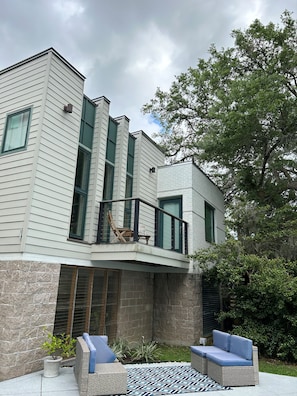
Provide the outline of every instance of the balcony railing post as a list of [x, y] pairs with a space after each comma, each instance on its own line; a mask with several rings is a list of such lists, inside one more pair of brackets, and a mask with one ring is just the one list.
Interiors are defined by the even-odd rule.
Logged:
[[134, 222], [133, 237], [133, 241], [136, 242], [137, 242], [139, 238], [138, 239], [139, 231], [139, 217], [140, 203], [139, 199], [135, 199], [134, 212]]
[[99, 211], [98, 223], [97, 232], [97, 238], [96, 243], [99, 244], [101, 243], [102, 239], [103, 223], [104, 209], [104, 205], [101, 201]]
[[159, 246], [160, 237], [159, 236], [160, 231], [160, 227], [159, 223], [160, 213], [158, 209], [159, 208], [155, 208], [155, 217], [154, 234], [154, 246]]
[[188, 223], [184, 223], [184, 254], [187, 255], [188, 255]]
[[175, 247], [175, 221], [174, 217], [171, 217], [171, 250], [176, 250]]

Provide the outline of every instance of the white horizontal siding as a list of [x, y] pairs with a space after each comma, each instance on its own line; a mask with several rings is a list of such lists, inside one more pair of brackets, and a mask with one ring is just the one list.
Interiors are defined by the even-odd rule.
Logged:
[[[31, 119], [29, 131], [27, 147], [24, 151], [15, 152], [4, 154], [0, 156], [0, 195], [1, 199], [0, 210], [0, 231], [1, 235], [0, 242], [0, 252], [19, 252], [21, 248], [21, 240], [20, 235], [24, 235], [24, 222], [29, 203], [30, 188], [33, 168], [35, 147], [39, 124], [41, 103], [44, 90], [44, 85], [47, 61], [47, 57], [45, 56], [31, 62], [10, 70], [0, 75], [0, 146], [2, 144], [7, 115], [31, 106]], [[6, 234], [5, 238], [2, 233]]]
[[[134, 195], [147, 201], [157, 206], [157, 182], [158, 166], [164, 165], [164, 155], [158, 148], [142, 131], [138, 133], [133, 134], [136, 138], [134, 170], [134, 185], [133, 189]], [[156, 173], [150, 173], [149, 170], [154, 166]]]
[[[63, 257], [72, 256], [73, 244], [68, 240], [76, 166], [83, 96], [83, 80], [58, 58], [53, 54], [51, 61], [41, 129], [40, 143], [37, 161], [34, 187], [26, 241], [26, 252]], [[73, 113], [66, 113], [62, 110], [67, 103], [71, 103], [73, 107]], [[77, 250], [85, 251], [83, 244], [78, 244]]]
[[30, 249], [29, 248], [27, 252], [38, 255], [42, 254], [46, 254], [49, 256], [59, 257], [63, 262], [63, 257], [68, 260], [90, 260], [90, 252], [91, 246], [86, 244], [72, 242], [70, 241], [66, 244], [60, 240], [56, 241], [55, 242], [46, 235], [43, 235], [44, 239], [39, 236], [37, 231], [27, 238], [27, 243]]

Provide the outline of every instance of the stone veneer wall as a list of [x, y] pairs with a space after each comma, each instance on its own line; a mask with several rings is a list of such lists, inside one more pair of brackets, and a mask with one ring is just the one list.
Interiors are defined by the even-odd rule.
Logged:
[[0, 264], [0, 328], [0, 381], [19, 376], [42, 369], [43, 365], [42, 358], [46, 354], [40, 347], [44, 339], [44, 326], [52, 331], [54, 322], [60, 270], [60, 265], [37, 262], [13, 261], [2, 261]]
[[153, 301], [153, 289], [154, 275], [149, 273], [129, 271], [122, 271], [120, 299], [118, 317], [118, 332], [117, 336], [130, 342], [141, 342], [143, 336], [147, 342], [152, 340]]
[[153, 321], [154, 325], [153, 334], [155, 340], [161, 343], [165, 343], [171, 345], [192, 345], [196, 343], [203, 334], [202, 311], [202, 283], [201, 276], [197, 274], [155, 274], [155, 285], [154, 294], [155, 298], [154, 305], [154, 317]]

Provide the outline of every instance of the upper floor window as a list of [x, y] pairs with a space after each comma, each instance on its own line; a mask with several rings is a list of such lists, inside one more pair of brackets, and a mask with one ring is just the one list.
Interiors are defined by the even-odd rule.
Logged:
[[205, 239], [207, 242], [214, 243], [215, 241], [215, 220], [214, 222], [215, 214], [215, 210], [212, 206], [205, 202]]
[[16, 150], [24, 149], [26, 145], [28, 135], [30, 119], [31, 110], [30, 108], [19, 112], [8, 115], [7, 119], [2, 148], [2, 153], [4, 153]]
[[90, 170], [92, 149], [96, 107], [90, 100], [85, 97], [84, 96], [83, 103], [80, 134], [77, 161], [74, 191], [72, 209], [70, 229], [70, 237], [73, 238], [82, 240], [84, 236], [84, 232], [87, 208], [89, 177]]

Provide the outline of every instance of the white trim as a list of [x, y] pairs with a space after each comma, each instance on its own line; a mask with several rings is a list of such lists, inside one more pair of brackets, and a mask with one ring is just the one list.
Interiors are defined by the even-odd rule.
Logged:
[[38, 255], [34, 254], [22, 253], [13, 253], [11, 254], [0, 254], [0, 261], [29, 261], [49, 263], [54, 263], [74, 265], [87, 266], [92, 266], [92, 262], [89, 260], [84, 260], [74, 259], [57, 256]]

